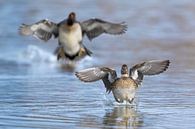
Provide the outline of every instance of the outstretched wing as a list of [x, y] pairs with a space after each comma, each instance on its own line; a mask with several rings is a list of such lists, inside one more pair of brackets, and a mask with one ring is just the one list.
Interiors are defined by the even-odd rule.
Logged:
[[58, 35], [58, 29], [57, 24], [46, 19], [42, 19], [44, 20], [41, 20], [37, 22], [30, 25], [24, 24], [22, 24], [19, 28], [19, 33], [22, 35], [27, 36], [32, 35], [39, 39], [43, 40], [44, 41], [48, 41], [52, 36], [53, 34], [56, 38]]
[[151, 61], [145, 62], [138, 64], [137, 64], [131, 68], [129, 74], [130, 72], [130, 77], [131, 77], [139, 83], [141, 83], [142, 79], [143, 81], [143, 76], [146, 75], [154, 75], [159, 74], [165, 71], [166, 71], [166, 70], [168, 67], [170, 63], [170, 61], [168, 60], [155, 60]]
[[94, 18], [96, 19], [90, 19], [81, 23], [82, 29], [84, 34], [86, 34], [89, 39], [90, 40], [91, 40], [96, 37], [102, 34], [102, 33], [106, 33], [115, 35], [117, 34], [121, 34], [125, 33], [127, 29], [127, 25], [124, 22], [120, 23], [113, 23], [105, 21], [104, 21], [100, 19]]
[[105, 77], [108, 73], [101, 70], [101, 68], [95, 67], [96, 68], [91, 68], [85, 69], [75, 73], [75, 74], [81, 81], [88, 82], [92, 82], [100, 80]]
[[[92, 82], [100, 80], [102, 80], [106, 88], [106, 90], [109, 94], [111, 90], [111, 83], [113, 79], [117, 78], [116, 71], [112, 69], [105, 67], [100, 68], [98, 67], [94, 67], [96, 68], [91, 68], [85, 69], [81, 71], [75, 73], [75, 74], [79, 79], [80, 80], [86, 82]], [[111, 81], [110, 79], [111, 77]]]

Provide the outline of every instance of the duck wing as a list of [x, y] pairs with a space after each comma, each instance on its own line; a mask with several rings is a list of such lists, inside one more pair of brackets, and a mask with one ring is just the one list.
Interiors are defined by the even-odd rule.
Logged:
[[109, 94], [111, 90], [111, 84], [117, 77], [116, 71], [113, 69], [107, 68], [109, 67], [103, 67], [101, 68], [97, 67], [93, 67], [95, 68], [91, 68], [85, 69], [75, 73], [75, 74], [79, 79], [80, 80], [86, 82], [92, 82], [100, 80], [102, 80], [106, 88], [106, 90]]
[[46, 19], [42, 19], [44, 20], [41, 20], [35, 23], [29, 25], [25, 24], [22, 24], [19, 28], [19, 33], [24, 36], [28, 36], [33, 35], [35, 37], [44, 41], [49, 41], [47, 40], [51, 39], [51, 38], [53, 34], [55, 38], [56, 37], [58, 36], [58, 28], [57, 24]]
[[96, 37], [97, 37], [102, 34], [105, 33], [111, 34], [114, 35], [121, 34], [125, 33], [127, 29], [127, 25], [124, 22], [120, 23], [113, 23], [106, 21], [104, 21], [100, 19], [94, 18], [96, 19], [90, 19], [85, 21], [81, 23], [83, 34], [86, 34], [89, 39], [90, 40], [91, 40]]
[[165, 71], [166, 71], [166, 70], [168, 67], [170, 63], [170, 61], [168, 60], [151, 60], [153, 61], [149, 61], [134, 65], [131, 69], [130, 67], [129, 74], [130, 72], [130, 77], [131, 77], [139, 83], [137, 84], [141, 84], [144, 75], [156, 75], [161, 73]]

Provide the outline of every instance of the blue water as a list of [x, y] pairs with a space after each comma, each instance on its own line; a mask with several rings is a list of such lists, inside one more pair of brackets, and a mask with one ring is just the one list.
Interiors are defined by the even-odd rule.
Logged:
[[[195, 17], [194, 13], [195, 3], [191, 0], [172, 0], [158, 1], [154, 0], [142, 1], [128, 1], [130, 0], [119, 1], [115, 0], [109, 1], [100, 0], [96, 1], [86, 0], [82, 1], [44, 0], [37, 1], [15, 0], [0, 0], [0, 87], [0, 128], [4, 129], [27, 128], [39, 128], [43, 129], [66, 128], [119, 128], [170, 129], [195, 129], [195, 83], [194, 79], [195, 75], [195, 42]], [[119, 36], [102, 35], [90, 43], [85, 37], [84, 44], [94, 53], [92, 57], [88, 57], [79, 63], [75, 69], [68, 69], [62, 66], [62, 63], [57, 61], [53, 52], [57, 45], [57, 41], [53, 39], [46, 43], [32, 37], [21, 37], [18, 33], [18, 28], [21, 23], [32, 23], [45, 18], [58, 22], [67, 17], [67, 14], [72, 11], [76, 12], [78, 21], [83, 21], [95, 17], [117, 22], [125, 21], [128, 25], [128, 30], [126, 34]], [[140, 62], [154, 59], [171, 59], [171, 65], [167, 71], [159, 75], [151, 77], [145, 77], [143, 83], [138, 92], [137, 97], [138, 106], [135, 108], [128, 107], [114, 103], [113, 95], [106, 95], [102, 82], [88, 83], [80, 82], [74, 75], [74, 71], [95, 66], [109, 66], [115, 68], [118, 72], [121, 66], [124, 62], [130, 66]]]

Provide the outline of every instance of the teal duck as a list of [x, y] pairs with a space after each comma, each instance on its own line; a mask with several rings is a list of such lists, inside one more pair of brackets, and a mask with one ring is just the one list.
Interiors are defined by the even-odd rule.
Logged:
[[136, 91], [139, 86], [140, 86], [143, 79], [144, 75], [154, 75], [159, 74], [165, 71], [168, 67], [171, 61], [167, 60], [151, 60], [153, 61], [149, 61], [137, 64], [132, 67], [128, 70], [128, 66], [125, 64], [122, 65], [121, 72], [121, 77], [117, 77], [117, 74], [115, 70], [111, 68], [107, 67], [97, 67], [85, 69], [75, 73], [75, 74], [81, 81], [88, 82], [92, 82], [100, 80], [102, 80], [108, 93], [112, 92], [114, 97], [117, 102], [122, 103], [125, 101], [132, 103], [135, 97]]
[[72, 11], [68, 16], [68, 18], [58, 23], [55, 23], [47, 19], [44, 19], [37, 22], [29, 25], [25, 24], [22, 24], [19, 28], [19, 32], [21, 35], [28, 36], [32, 35], [35, 37], [44, 41], [47, 41], [53, 37], [58, 39], [58, 41], [59, 45], [55, 51], [56, 54], [58, 59], [63, 58], [61, 59], [77, 60], [81, 59], [87, 55], [89, 56], [93, 53], [83, 45], [83, 37], [86, 35], [90, 41], [91, 40], [95, 38], [104, 33], [115, 35], [119, 34], [123, 34], [127, 30], [127, 26], [124, 22], [120, 23], [113, 23], [99, 19], [96, 18], [87, 20], [82, 22], [78, 22], [76, 19], [76, 14]]

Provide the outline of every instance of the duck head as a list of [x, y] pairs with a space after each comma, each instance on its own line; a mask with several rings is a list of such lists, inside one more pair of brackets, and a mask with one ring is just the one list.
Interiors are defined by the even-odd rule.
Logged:
[[76, 14], [73, 12], [71, 12], [68, 17], [67, 22], [68, 25], [71, 26], [73, 25], [76, 20]]
[[124, 77], [128, 77], [129, 75], [128, 70], [128, 66], [125, 64], [123, 64], [121, 68], [121, 76]]

